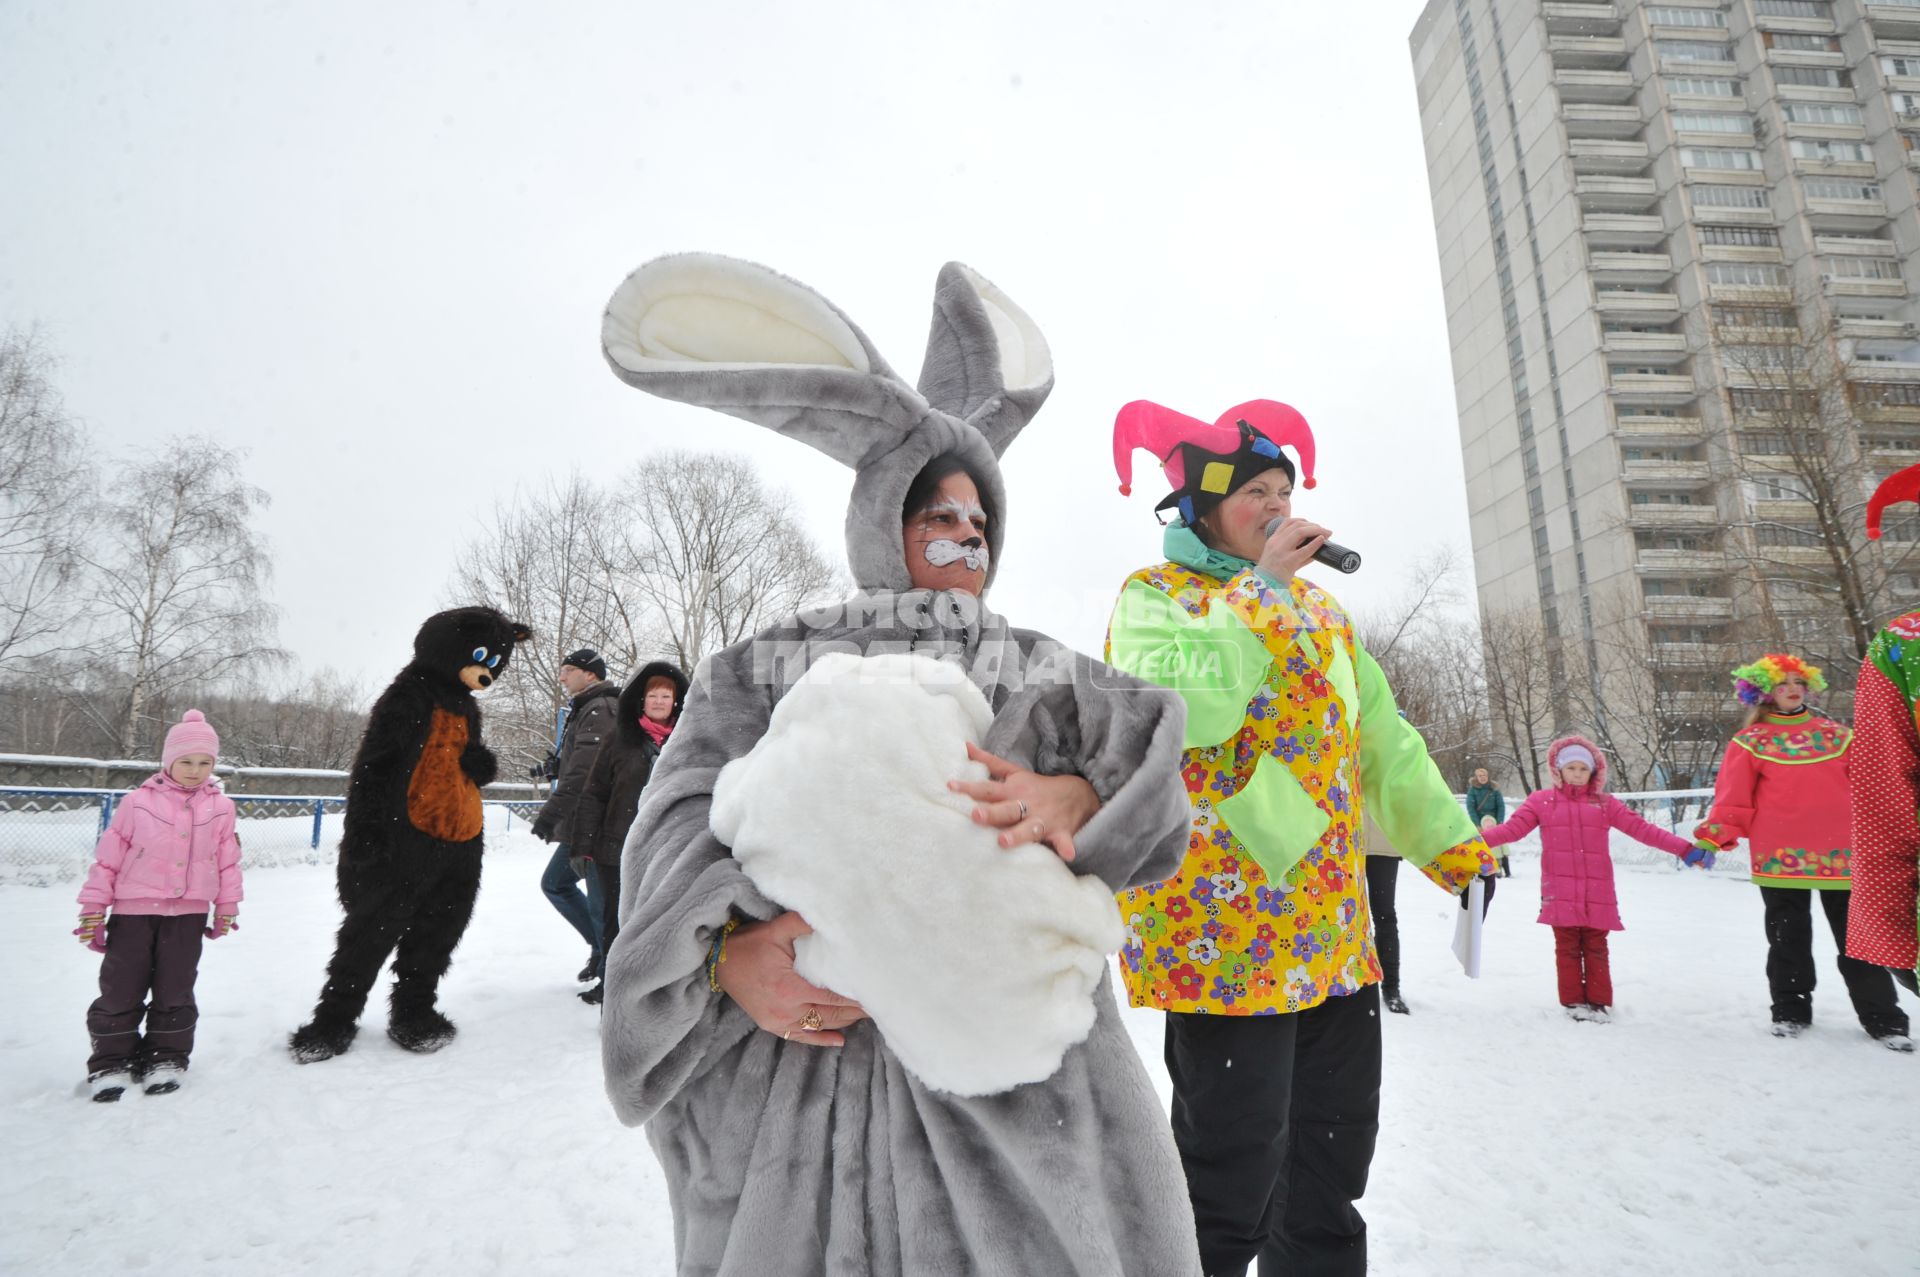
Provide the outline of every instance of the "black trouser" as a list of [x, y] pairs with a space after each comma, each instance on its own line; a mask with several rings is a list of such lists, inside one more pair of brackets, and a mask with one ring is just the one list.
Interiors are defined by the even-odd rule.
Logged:
[[1397, 997], [1400, 991], [1399, 970], [1400, 949], [1395, 902], [1398, 869], [1401, 862], [1399, 857], [1369, 854], [1364, 858], [1369, 910], [1374, 924], [1374, 944], [1382, 971], [1382, 995]]
[[[149, 1069], [158, 1066], [186, 1068], [193, 1045], [198, 1012], [193, 992], [207, 919], [204, 914], [179, 916], [125, 915], [115, 912], [107, 923], [107, 944], [99, 975], [100, 996], [90, 1005], [86, 1018], [93, 1051], [88, 1062], [89, 1077], [108, 1071]], [[140, 1032], [144, 1015], [145, 1035]]]
[[398, 870], [364, 874], [341, 873], [341, 896], [344, 911], [326, 981], [314, 1013], [314, 1022], [337, 1026], [355, 1024], [388, 957], [392, 955], [395, 980], [389, 1006], [396, 1020], [432, 1013], [439, 983], [469, 922], [480, 880], [480, 851], [448, 843], [444, 861], [433, 874], [417, 877], [398, 876]]
[[1236, 1017], [1169, 1012], [1164, 1055], [1173, 1085], [1172, 1128], [1185, 1170], [1204, 1269], [1210, 1275], [1241, 1275], [1257, 1255], [1260, 1277], [1362, 1274], [1366, 1269], [1365, 1222], [1353, 1204], [1364, 1193], [1377, 1136], [1381, 1070], [1379, 1001], [1366, 990], [1295, 1014]]
[[613, 863], [595, 861], [600, 884], [602, 955], [609, 953], [618, 930], [618, 914], [621, 884], [619, 863], [616, 859]]
[[1506, 877], [1512, 877], [1508, 854], [1496, 853], [1501, 872], [1501, 876]]
[[1761, 886], [1768, 945], [1767, 973], [1772, 999], [1772, 1019], [1805, 1025], [1812, 1022], [1812, 992], [1817, 981], [1812, 951], [1813, 929], [1810, 897], [1819, 896], [1838, 950], [1838, 966], [1861, 1024], [1874, 1037], [1907, 1032], [1908, 1020], [1900, 1008], [1890, 972], [1846, 955], [1846, 930], [1851, 891]]

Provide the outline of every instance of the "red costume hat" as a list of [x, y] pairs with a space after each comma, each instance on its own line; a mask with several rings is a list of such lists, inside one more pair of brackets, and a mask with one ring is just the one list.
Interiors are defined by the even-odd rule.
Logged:
[[1132, 450], [1146, 449], [1159, 461], [1174, 490], [1156, 506], [1156, 511], [1176, 506], [1188, 526], [1254, 475], [1277, 466], [1295, 478], [1295, 468], [1279, 449], [1283, 445], [1293, 447], [1300, 458], [1304, 487], [1314, 487], [1315, 446], [1311, 428], [1298, 410], [1273, 400], [1250, 400], [1226, 411], [1210, 424], [1143, 399], [1126, 404], [1116, 416], [1113, 441], [1114, 461], [1122, 495], [1131, 494]]

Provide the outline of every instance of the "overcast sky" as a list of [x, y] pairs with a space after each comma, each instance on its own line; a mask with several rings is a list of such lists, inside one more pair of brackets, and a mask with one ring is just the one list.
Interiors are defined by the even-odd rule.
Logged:
[[616, 471], [660, 448], [689, 445], [741, 453], [797, 494], [818, 537], [838, 556], [848, 472], [747, 423], [650, 398], [615, 381], [598, 350], [599, 313], [619, 279], [649, 256], [694, 248], [750, 257], [797, 277], [842, 306], [910, 380], [921, 362], [935, 272], [946, 259], [966, 260], [1026, 307], [1052, 343], [1059, 380], [1049, 404], [1007, 454], [1008, 544], [991, 602], [1007, 617], [1095, 652], [1119, 581], [1160, 554], [1151, 506], [1165, 489], [1149, 465], [1123, 501], [1110, 462], [1111, 419], [1121, 402], [1147, 397], [1205, 419], [1248, 397], [1281, 398], [1305, 412], [1319, 439], [1320, 486], [1297, 507], [1367, 556], [1362, 573], [1334, 587], [1356, 612], [1387, 599], [1413, 556], [1468, 537], [1443, 312], [1406, 36], [1420, 10], [1413, 0], [1367, 7], [1281, 3], [727, 4], [137, 4], [3, 0], [0, 15], [0, 325], [38, 324], [61, 361], [59, 387], [105, 451], [200, 431], [249, 451], [249, 476], [266, 490], [282, 641], [308, 670], [328, 664], [377, 688], [405, 658], [418, 621], [445, 601], [453, 557], [499, 499], [575, 469]]

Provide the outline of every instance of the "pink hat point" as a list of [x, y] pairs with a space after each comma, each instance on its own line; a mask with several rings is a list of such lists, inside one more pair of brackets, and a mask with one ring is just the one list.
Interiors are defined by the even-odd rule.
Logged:
[[1316, 487], [1314, 474], [1315, 446], [1312, 432], [1303, 415], [1287, 404], [1261, 399], [1241, 403], [1208, 423], [1146, 400], [1129, 401], [1116, 415], [1113, 439], [1114, 462], [1122, 496], [1131, 494], [1132, 451], [1146, 449], [1159, 461], [1168, 480], [1176, 490], [1186, 487], [1185, 458], [1179, 447], [1184, 443], [1215, 454], [1230, 455], [1241, 449], [1240, 423], [1244, 422], [1276, 447], [1292, 446], [1300, 458], [1303, 487]]
[[1879, 540], [1882, 534], [1882, 516], [1886, 507], [1896, 503], [1920, 501], [1920, 464], [1895, 472], [1880, 483], [1870, 498], [1866, 513], [1866, 530], [1870, 539]]

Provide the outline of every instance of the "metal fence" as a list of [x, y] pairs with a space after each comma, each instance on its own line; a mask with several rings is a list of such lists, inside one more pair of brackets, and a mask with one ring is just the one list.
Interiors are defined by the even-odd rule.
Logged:
[[[114, 807], [131, 791], [65, 787], [19, 786], [0, 788], [0, 883], [43, 886], [75, 882], [84, 876], [97, 841], [111, 819]], [[234, 794], [244, 867], [250, 869], [302, 864], [330, 864], [335, 859], [345, 805], [344, 797]], [[516, 818], [529, 822], [542, 804], [535, 800], [483, 800], [488, 833], [510, 832]]]
[[[127, 790], [42, 786], [0, 787], [0, 884], [51, 885], [75, 882], [84, 876], [98, 838]], [[330, 864], [336, 855], [344, 797], [235, 794], [245, 868], [261, 868], [303, 864]], [[1618, 795], [1632, 808], [1657, 825], [1685, 836], [1706, 816], [1713, 791], [1694, 789]], [[506, 834], [517, 820], [530, 821], [541, 805], [536, 799], [488, 799], [484, 803], [489, 834]], [[1678, 865], [1673, 857], [1617, 834], [1611, 842], [1615, 863], [1648, 867]], [[1720, 856], [1715, 875], [1748, 877], [1748, 858], [1743, 854]], [[1523, 860], [1538, 856], [1538, 836], [1530, 836], [1511, 847], [1511, 854]], [[1520, 801], [1510, 797], [1509, 812]]]

